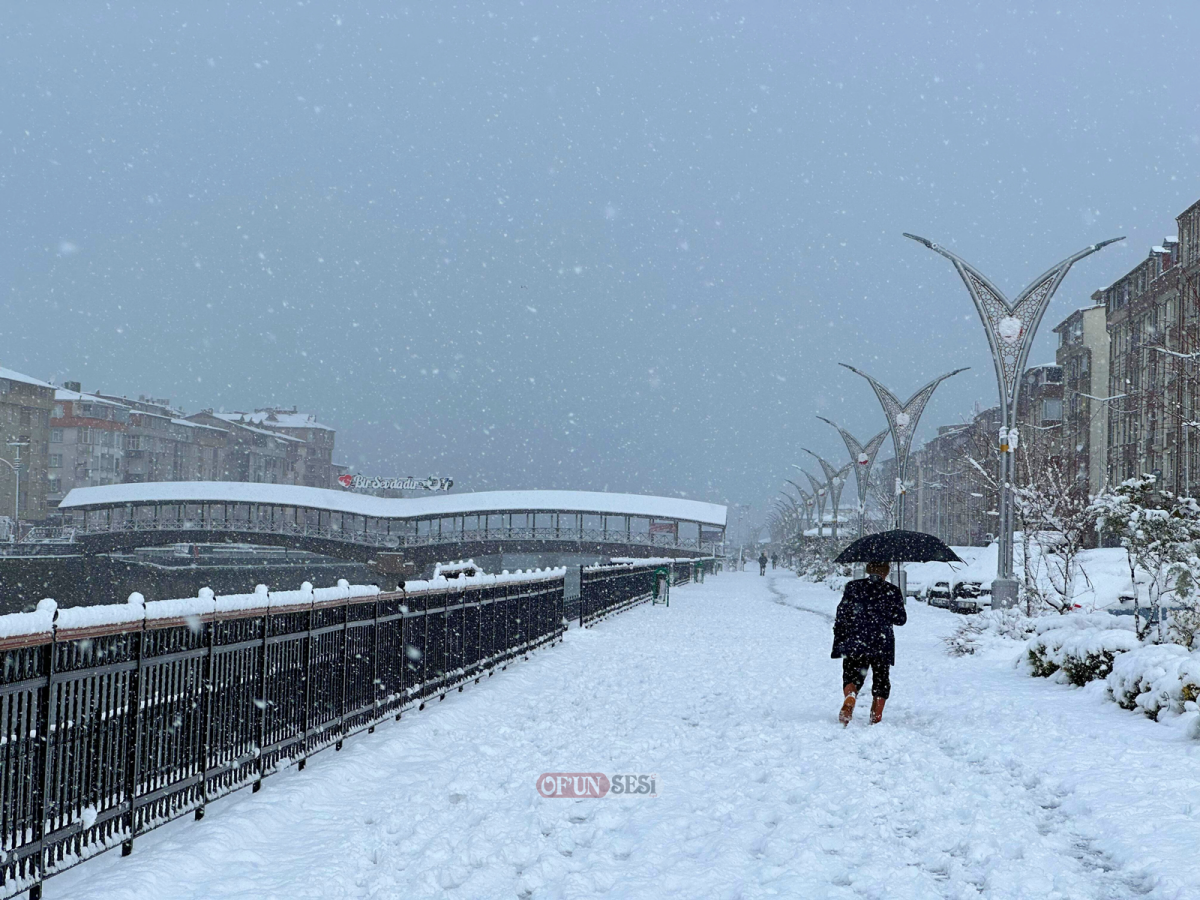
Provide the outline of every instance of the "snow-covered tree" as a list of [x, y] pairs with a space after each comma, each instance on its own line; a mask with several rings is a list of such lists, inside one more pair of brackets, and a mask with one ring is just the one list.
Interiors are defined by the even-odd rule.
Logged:
[[[1161, 642], [1169, 638], [1164, 624], [1163, 601], [1173, 598], [1195, 606], [1195, 586], [1200, 578], [1200, 561], [1197, 557], [1196, 543], [1200, 536], [1200, 507], [1194, 499], [1179, 497], [1158, 487], [1154, 475], [1129, 480], [1097, 496], [1091, 505], [1100, 526], [1117, 535], [1126, 551], [1131, 580], [1134, 587], [1138, 636], [1147, 637], [1156, 622], [1155, 640]], [[1143, 624], [1140, 613], [1143, 597], [1150, 612], [1148, 620]]]
[[[1058, 459], [1051, 459], [1029, 468], [1025, 483], [1014, 488], [1014, 502], [1023, 527], [1022, 549], [1026, 573], [1026, 591], [1030, 596], [1028, 613], [1032, 616], [1034, 598], [1062, 615], [1072, 610], [1077, 580], [1089, 577], [1079, 564], [1079, 558], [1092, 536], [1099, 513], [1087, 496], [1085, 483], [1071, 476]], [[1052, 590], [1044, 593], [1038, 584], [1028, 584], [1031, 578], [1035, 581], [1043, 570]]]

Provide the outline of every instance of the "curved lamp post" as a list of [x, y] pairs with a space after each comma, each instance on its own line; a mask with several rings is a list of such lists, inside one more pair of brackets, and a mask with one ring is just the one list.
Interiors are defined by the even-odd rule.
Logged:
[[952, 252], [925, 238], [905, 233], [909, 237], [951, 261], [971, 296], [986, 332], [996, 371], [1000, 399], [1001, 419], [999, 438], [999, 546], [997, 574], [992, 591], [993, 606], [1014, 606], [1017, 600], [1018, 586], [1013, 576], [1013, 536], [1014, 526], [1011, 492], [1015, 474], [1015, 451], [1018, 439], [1016, 420], [1020, 381], [1035, 334], [1050, 300], [1073, 264], [1121, 238], [1110, 239], [1087, 247], [1050, 268], [1027, 286], [1011, 301], [991, 282], [977, 270]]
[[846, 430], [835, 423], [821, 416], [816, 417], [835, 428], [842, 437], [853, 464], [858, 495], [859, 529], [859, 537], [865, 536], [865, 511], [871, 470], [878, 452], [889, 432], [885, 429], [873, 437], [864, 445]]
[[816, 500], [817, 514], [817, 529], [819, 538], [824, 536], [823, 525], [824, 527], [824, 512], [827, 493], [827, 486], [823, 484], [808, 472], [793, 464], [795, 468], [800, 469], [808, 479], [812, 488], [813, 494]]
[[[811, 527], [813, 519], [813, 511], [816, 501], [815, 495], [810, 494], [795, 482], [785, 478], [786, 482], [796, 488], [804, 504], [804, 517], [807, 527]], [[791, 497], [784, 492], [786, 496]]]
[[921, 414], [937, 386], [943, 381], [967, 369], [961, 368], [938, 377], [921, 388], [905, 402], [901, 403], [894, 394], [870, 376], [849, 365], [840, 363], [844, 367], [866, 379], [873, 389], [883, 408], [893, 440], [896, 459], [896, 483], [895, 528], [904, 528], [905, 499], [907, 488], [906, 474], [910, 448]]
[[806, 448], [800, 448], [814, 457], [820, 465], [825, 476], [827, 487], [833, 504], [832, 515], [832, 536], [836, 542], [838, 536], [839, 512], [841, 495], [849, 470], [854, 464], [852, 460], [840, 469], [836, 469], [824, 459]]

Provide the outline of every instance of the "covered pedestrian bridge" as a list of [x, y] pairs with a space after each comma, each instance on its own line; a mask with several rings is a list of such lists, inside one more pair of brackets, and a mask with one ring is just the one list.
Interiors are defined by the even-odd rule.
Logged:
[[507, 553], [577, 553], [600, 556], [702, 556], [722, 551], [727, 509], [721, 505], [684, 499], [630, 494], [571, 491], [503, 491], [452, 494], [414, 498], [385, 498], [345, 491], [296, 486], [234, 482], [154, 482], [73, 489], [60, 504], [60, 511], [70, 516], [75, 542], [84, 553], [99, 554], [180, 543], [242, 543], [293, 548], [364, 563], [390, 551], [419, 566], [443, 560]]

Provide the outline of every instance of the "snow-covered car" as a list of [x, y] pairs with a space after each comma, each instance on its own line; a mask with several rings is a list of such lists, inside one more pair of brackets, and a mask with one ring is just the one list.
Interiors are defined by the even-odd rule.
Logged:
[[954, 584], [951, 594], [949, 608], [957, 612], [970, 613], [978, 613], [986, 602], [980, 581], [962, 581]]
[[930, 605], [934, 606], [947, 607], [952, 597], [952, 590], [949, 581], [934, 581], [926, 590], [925, 599]]

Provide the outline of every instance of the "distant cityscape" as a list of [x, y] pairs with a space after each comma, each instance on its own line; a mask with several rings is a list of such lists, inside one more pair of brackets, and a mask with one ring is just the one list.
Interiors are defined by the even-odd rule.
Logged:
[[15, 476], [20, 473], [20, 521], [31, 523], [53, 521], [59, 502], [74, 488], [124, 483], [179, 481], [229, 481], [275, 483], [334, 489], [348, 467], [334, 463], [335, 429], [319, 421], [316, 415], [295, 408], [265, 407], [249, 411], [219, 412], [208, 408], [188, 415], [165, 399], [143, 396], [133, 399], [99, 391], [85, 392], [79, 382], [66, 381], [60, 387], [0, 366], [0, 462], [0, 539], [10, 538], [16, 510]]
[[[1027, 483], [1050, 478], [1066, 489], [1095, 494], [1104, 487], [1141, 474], [1156, 474], [1166, 490], [1192, 497], [1200, 475], [1200, 367], [1200, 204], [1198, 200], [1176, 217], [1176, 233], [1150, 249], [1144, 260], [1053, 326], [1059, 340], [1054, 362], [1030, 367], [1023, 374], [1019, 415], [1018, 480]], [[336, 430], [297, 408], [262, 407], [250, 411], [185, 413], [164, 399], [85, 392], [77, 381], [58, 386], [0, 367], [0, 540], [15, 510], [15, 469], [20, 470], [20, 519], [33, 523], [53, 520], [58, 503], [72, 488], [131, 482], [208, 480], [275, 483], [334, 488], [348, 467], [333, 463]], [[978, 408], [958, 423], [943, 425], [912, 457], [905, 526], [932, 533], [957, 546], [989, 542], [997, 504], [996, 469], [998, 407]], [[883, 460], [878, 470], [877, 504], [889, 504], [895, 477], [894, 460]]]
[[[1198, 200], [1175, 218], [1176, 232], [1152, 248], [1141, 262], [1111, 284], [1090, 294], [1090, 304], [1079, 306], [1052, 328], [1059, 340], [1053, 363], [1028, 367], [1023, 374], [1019, 405], [1018, 484], [1096, 495], [1106, 486], [1143, 475], [1154, 475], [1166, 491], [1195, 497], [1200, 475], [1200, 367], [1200, 204]], [[910, 459], [906, 526], [932, 533], [955, 545], [984, 545], [992, 538], [998, 497], [995, 483], [999, 406], [977, 409], [960, 423], [944, 425]], [[883, 461], [879, 467], [880, 483], [890, 488], [895, 478], [894, 461]]]

